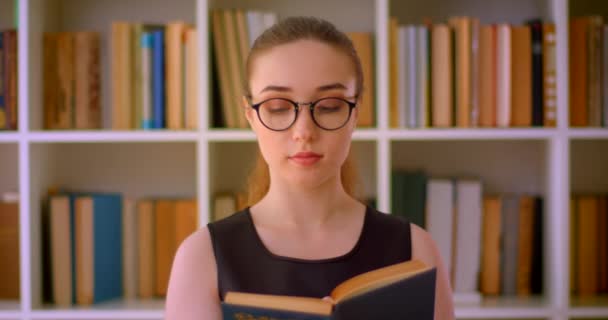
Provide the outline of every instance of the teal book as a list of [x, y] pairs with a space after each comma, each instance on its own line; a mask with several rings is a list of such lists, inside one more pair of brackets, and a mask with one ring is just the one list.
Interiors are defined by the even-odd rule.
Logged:
[[434, 316], [436, 274], [436, 268], [428, 266], [418, 260], [412, 260], [396, 264], [364, 273], [351, 278], [336, 286], [329, 295], [334, 301], [329, 301], [318, 298], [285, 296], [237, 292], [228, 292], [224, 300], [221, 304], [224, 320], [331, 320], [407, 319], [428, 320], [433, 320]]
[[122, 196], [118, 194], [92, 193], [78, 196], [75, 201], [76, 221], [76, 240], [79, 244], [76, 250], [76, 276], [78, 280], [76, 284], [76, 299], [78, 304], [85, 305], [97, 303], [121, 297], [123, 293], [122, 272]]

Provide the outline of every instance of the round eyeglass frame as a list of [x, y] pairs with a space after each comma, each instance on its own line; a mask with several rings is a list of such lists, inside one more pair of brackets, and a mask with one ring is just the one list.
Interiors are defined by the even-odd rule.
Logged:
[[[357, 96], [354, 97], [355, 101], [353, 102], [349, 101], [343, 98], [333, 97], [327, 97], [306, 103], [302, 102], [297, 102], [290, 99], [284, 98], [271, 98], [267, 99], [255, 104], [251, 104], [250, 107], [256, 111], [258, 118], [263, 125], [268, 129], [274, 131], [285, 131], [292, 127], [297, 120], [299, 115], [300, 106], [308, 106], [310, 113], [312, 119], [316, 126], [324, 130], [331, 131], [339, 130], [347, 124], [350, 119], [352, 115], [352, 111], [357, 105]], [[264, 103], [271, 100], [282, 100], [291, 103], [294, 107], [295, 112], [295, 116], [292, 122], [287, 126], [283, 129], [275, 129], [268, 126], [262, 119], [260, 115], [259, 107]], [[317, 104], [322, 101], [329, 99], [336, 100], [340, 100], [348, 104], [349, 108], [348, 116], [344, 122], [344, 123], [337, 127], [329, 129], [320, 125], [315, 118], [314, 113], [314, 109]]]

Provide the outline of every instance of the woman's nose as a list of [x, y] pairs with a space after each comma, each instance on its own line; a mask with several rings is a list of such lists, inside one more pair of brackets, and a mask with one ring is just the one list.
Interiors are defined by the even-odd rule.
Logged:
[[317, 130], [317, 128], [314, 122], [310, 111], [309, 106], [301, 106], [296, 120], [292, 128], [293, 136], [294, 140], [310, 140], [314, 138]]

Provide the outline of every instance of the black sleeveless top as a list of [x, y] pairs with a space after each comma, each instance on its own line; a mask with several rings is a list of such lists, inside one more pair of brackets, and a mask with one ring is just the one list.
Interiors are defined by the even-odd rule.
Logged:
[[356, 244], [351, 251], [341, 256], [318, 260], [300, 259], [275, 255], [266, 248], [256, 231], [249, 207], [224, 219], [208, 224], [217, 266], [219, 296], [222, 302], [227, 291], [234, 291], [269, 294], [301, 296], [321, 298], [329, 295], [332, 289], [346, 279], [365, 272], [395, 263], [411, 260], [411, 247], [410, 224], [404, 218], [381, 213], [367, 206], [362, 230]]

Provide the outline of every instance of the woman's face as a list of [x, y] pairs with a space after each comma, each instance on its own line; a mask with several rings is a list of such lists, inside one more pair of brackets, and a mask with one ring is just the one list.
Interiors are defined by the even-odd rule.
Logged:
[[[257, 55], [253, 62], [250, 78], [250, 87], [253, 104], [272, 98], [285, 98], [298, 102], [308, 103], [322, 98], [335, 97], [355, 102], [356, 88], [355, 72], [351, 61], [346, 54], [331, 46], [315, 40], [301, 40], [275, 47]], [[254, 109], [247, 107], [246, 116], [258, 139], [260, 150], [270, 169], [271, 181], [278, 179], [307, 188], [314, 188], [333, 178], [340, 177], [340, 170], [349, 152], [352, 133], [355, 127], [358, 108], [354, 108], [349, 120], [342, 128], [330, 131], [318, 127], [313, 121], [308, 105], [301, 105], [296, 122], [285, 131], [274, 131], [267, 128], [261, 123]]]

